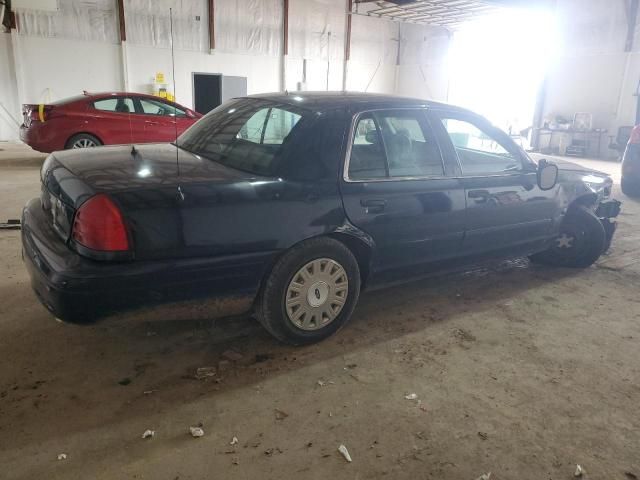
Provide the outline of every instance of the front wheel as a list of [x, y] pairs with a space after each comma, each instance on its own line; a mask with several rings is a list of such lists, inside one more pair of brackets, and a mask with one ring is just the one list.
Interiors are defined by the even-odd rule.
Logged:
[[284, 254], [274, 267], [266, 281], [256, 309], [257, 316], [262, 325], [276, 338], [288, 344], [299, 345], [314, 343], [324, 339], [336, 332], [348, 321], [356, 305], [360, 290], [360, 274], [357, 261], [349, 249], [343, 244], [330, 238], [323, 237], [304, 241]]
[[583, 206], [577, 206], [568, 212], [561, 226], [559, 234], [550, 248], [543, 252], [530, 256], [531, 261], [547, 265], [564, 267], [585, 268], [593, 264], [604, 252], [607, 246], [607, 237], [603, 226], [599, 218], [590, 210]]

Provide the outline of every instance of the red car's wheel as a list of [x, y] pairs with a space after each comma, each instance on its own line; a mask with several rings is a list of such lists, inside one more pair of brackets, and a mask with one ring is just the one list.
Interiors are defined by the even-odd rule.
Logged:
[[92, 135], [84, 133], [78, 134], [70, 138], [66, 145], [66, 149], [88, 148], [102, 145], [102, 143], [99, 139]]

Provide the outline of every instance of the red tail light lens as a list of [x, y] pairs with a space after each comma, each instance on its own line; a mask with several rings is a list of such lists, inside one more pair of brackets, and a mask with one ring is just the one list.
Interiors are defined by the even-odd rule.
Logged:
[[98, 194], [82, 204], [76, 213], [72, 231], [72, 237], [77, 243], [90, 249], [100, 251], [127, 251], [130, 247], [127, 232], [122, 214], [117, 206], [107, 195]]
[[634, 127], [631, 133], [628, 144], [640, 144], [640, 125], [639, 125], [635, 127]]

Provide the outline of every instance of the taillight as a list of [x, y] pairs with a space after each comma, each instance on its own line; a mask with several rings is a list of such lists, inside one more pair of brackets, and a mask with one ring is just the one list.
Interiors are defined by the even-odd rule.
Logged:
[[72, 237], [79, 244], [90, 249], [98, 251], [126, 251], [130, 249], [127, 232], [122, 213], [112, 200], [106, 194], [99, 194], [92, 197], [80, 206], [76, 213], [72, 231]]
[[632, 130], [629, 140], [628, 144], [640, 144], [640, 125], [636, 126]]

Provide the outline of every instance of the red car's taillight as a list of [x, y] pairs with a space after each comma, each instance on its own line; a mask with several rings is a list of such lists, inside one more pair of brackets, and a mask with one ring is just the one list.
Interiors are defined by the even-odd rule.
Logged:
[[98, 251], [126, 251], [130, 249], [128, 236], [122, 213], [112, 200], [107, 195], [98, 194], [82, 204], [76, 213], [72, 230], [72, 237], [79, 244], [90, 249]]
[[640, 125], [639, 125], [635, 127], [634, 127], [631, 133], [628, 144], [640, 144]]

